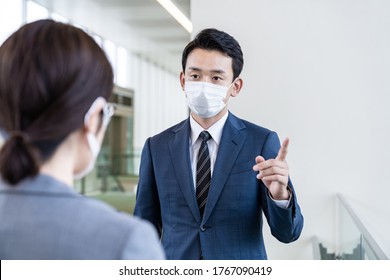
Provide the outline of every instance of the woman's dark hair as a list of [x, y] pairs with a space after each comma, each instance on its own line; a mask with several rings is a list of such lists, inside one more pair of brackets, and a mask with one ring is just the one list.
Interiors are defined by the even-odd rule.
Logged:
[[84, 116], [96, 98], [100, 96], [108, 99], [112, 92], [113, 86], [113, 72], [110, 64], [104, 52], [89, 35], [80, 29], [70, 25], [49, 20], [41, 20], [25, 25], [9, 37], [0, 48], [0, 129], [5, 135], [5, 142], [0, 149], [0, 176], [13, 186], [25, 178], [35, 176], [39, 171], [40, 165], [51, 156], [60, 143], [70, 134], [83, 126]]
[[242, 70], [244, 62], [243, 58], [243, 54], [241, 48], [239, 44], [233, 37], [226, 33], [222, 31], [212, 28], [202, 30], [183, 50], [182, 57], [182, 68], [184, 73], [186, 65], [188, 56], [193, 50], [198, 48], [206, 50], [215, 50], [219, 51], [232, 58], [233, 80], [239, 76]]

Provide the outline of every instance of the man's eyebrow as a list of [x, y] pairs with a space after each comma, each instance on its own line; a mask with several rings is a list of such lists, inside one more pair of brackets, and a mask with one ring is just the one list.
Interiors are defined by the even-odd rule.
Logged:
[[227, 72], [221, 69], [214, 69], [216, 70], [211, 70], [210, 72], [214, 73], [223, 74]]
[[[227, 72], [222, 69], [212, 69], [214, 70], [210, 70], [210, 72], [220, 74], [224, 74]], [[189, 67], [188, 70], [193, 71], [202, 71], [202, 69], [197, 67]]]
[[201, 71], [201, 69], [197, 67], [189, 67], [188, 70], [197, 71]]

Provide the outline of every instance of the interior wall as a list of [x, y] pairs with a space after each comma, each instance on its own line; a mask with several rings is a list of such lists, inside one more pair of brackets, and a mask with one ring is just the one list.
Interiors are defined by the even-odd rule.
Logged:
[[239, 96], [229, 102], [230, 110], [238, 116], [278, 132], [281, 139], [287, 136], [291, 138], [288, 157], [291, 175], [305, 219], [305, 226], [301, 237], [297, 242], [286, 245], [278, 242], [267, 233], [266, 241], [270, 259], [312, 259], [311, 237], [315, 235], [331, 250], [337, 251], [337, 232], [336, 193], [343, 194], [386, 254], [390, 257], [390, 225], [388, 221], [390, 189], [388, 177], [390, 165], [390, 112], [390, 32], [390, 2], [383, 0], [284, 0], [270, 1], [198, 0], [192, 2], [192, 20], [195, 34], [203, 28], [214, 27], [228, 32], [239, 41], [243, 50], [245, 63], [243, 72], [244, 86]]

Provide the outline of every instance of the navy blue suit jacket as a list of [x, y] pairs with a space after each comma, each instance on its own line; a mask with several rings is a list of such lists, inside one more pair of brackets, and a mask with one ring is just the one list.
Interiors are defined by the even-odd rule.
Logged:
[[303, 225], [303, 219], [291, 181], [289, 183], [292, 193], [291, 203], [287, 209], [280, 208], [271, 200], [263, 183], [256, 178], [256, 173], [252, 169], [257, 155], [261, 155], [266, 159], [275, 158], [281, 145], [276, 133], [238, 118], [229, 113], [222, 135], [213, 173], [211, 185], [203, 219], [201, 219], [196, 199], [189, 152], [190, 124], [189, 118], [147, 140], [142, 153], [135, 214], [153, 223], [161, 235], [161, 240], [168, 259], [267, 259], [263, 238], [262, 229], [263, 224], [262, 213], [264, 213], [273, 234], [280, 242], [289, 243], [299, 238]]

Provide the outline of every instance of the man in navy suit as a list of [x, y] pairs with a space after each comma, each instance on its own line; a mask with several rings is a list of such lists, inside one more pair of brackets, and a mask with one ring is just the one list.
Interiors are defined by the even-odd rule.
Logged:
[[186, 102], [191, 111], [189, 118], [153, 137], [147, 139], [142, 153], [135, 214], [150, 221], [157, 228], [168, 259], [267, 259], [262, 230], [264, 213], [273, 235], [282, 242], [287, 243], [297, 240], [302, 230], [303, 219], [294, 189], [289, 177], [289, 170], [286, 160], [289, 141], [286, 137], [281, 146], [277, 133], [238, 118], [228, 111], [227, 105], [230, 98], [238, 95], [243, 85], [243, 81], [239, 76], [243, 66], [243, 56], [239, 43], [227, 33], [214, 29], [204, 29], [184, 49], [182, 59], [183, 70], [179, 79], [186, 96]]

